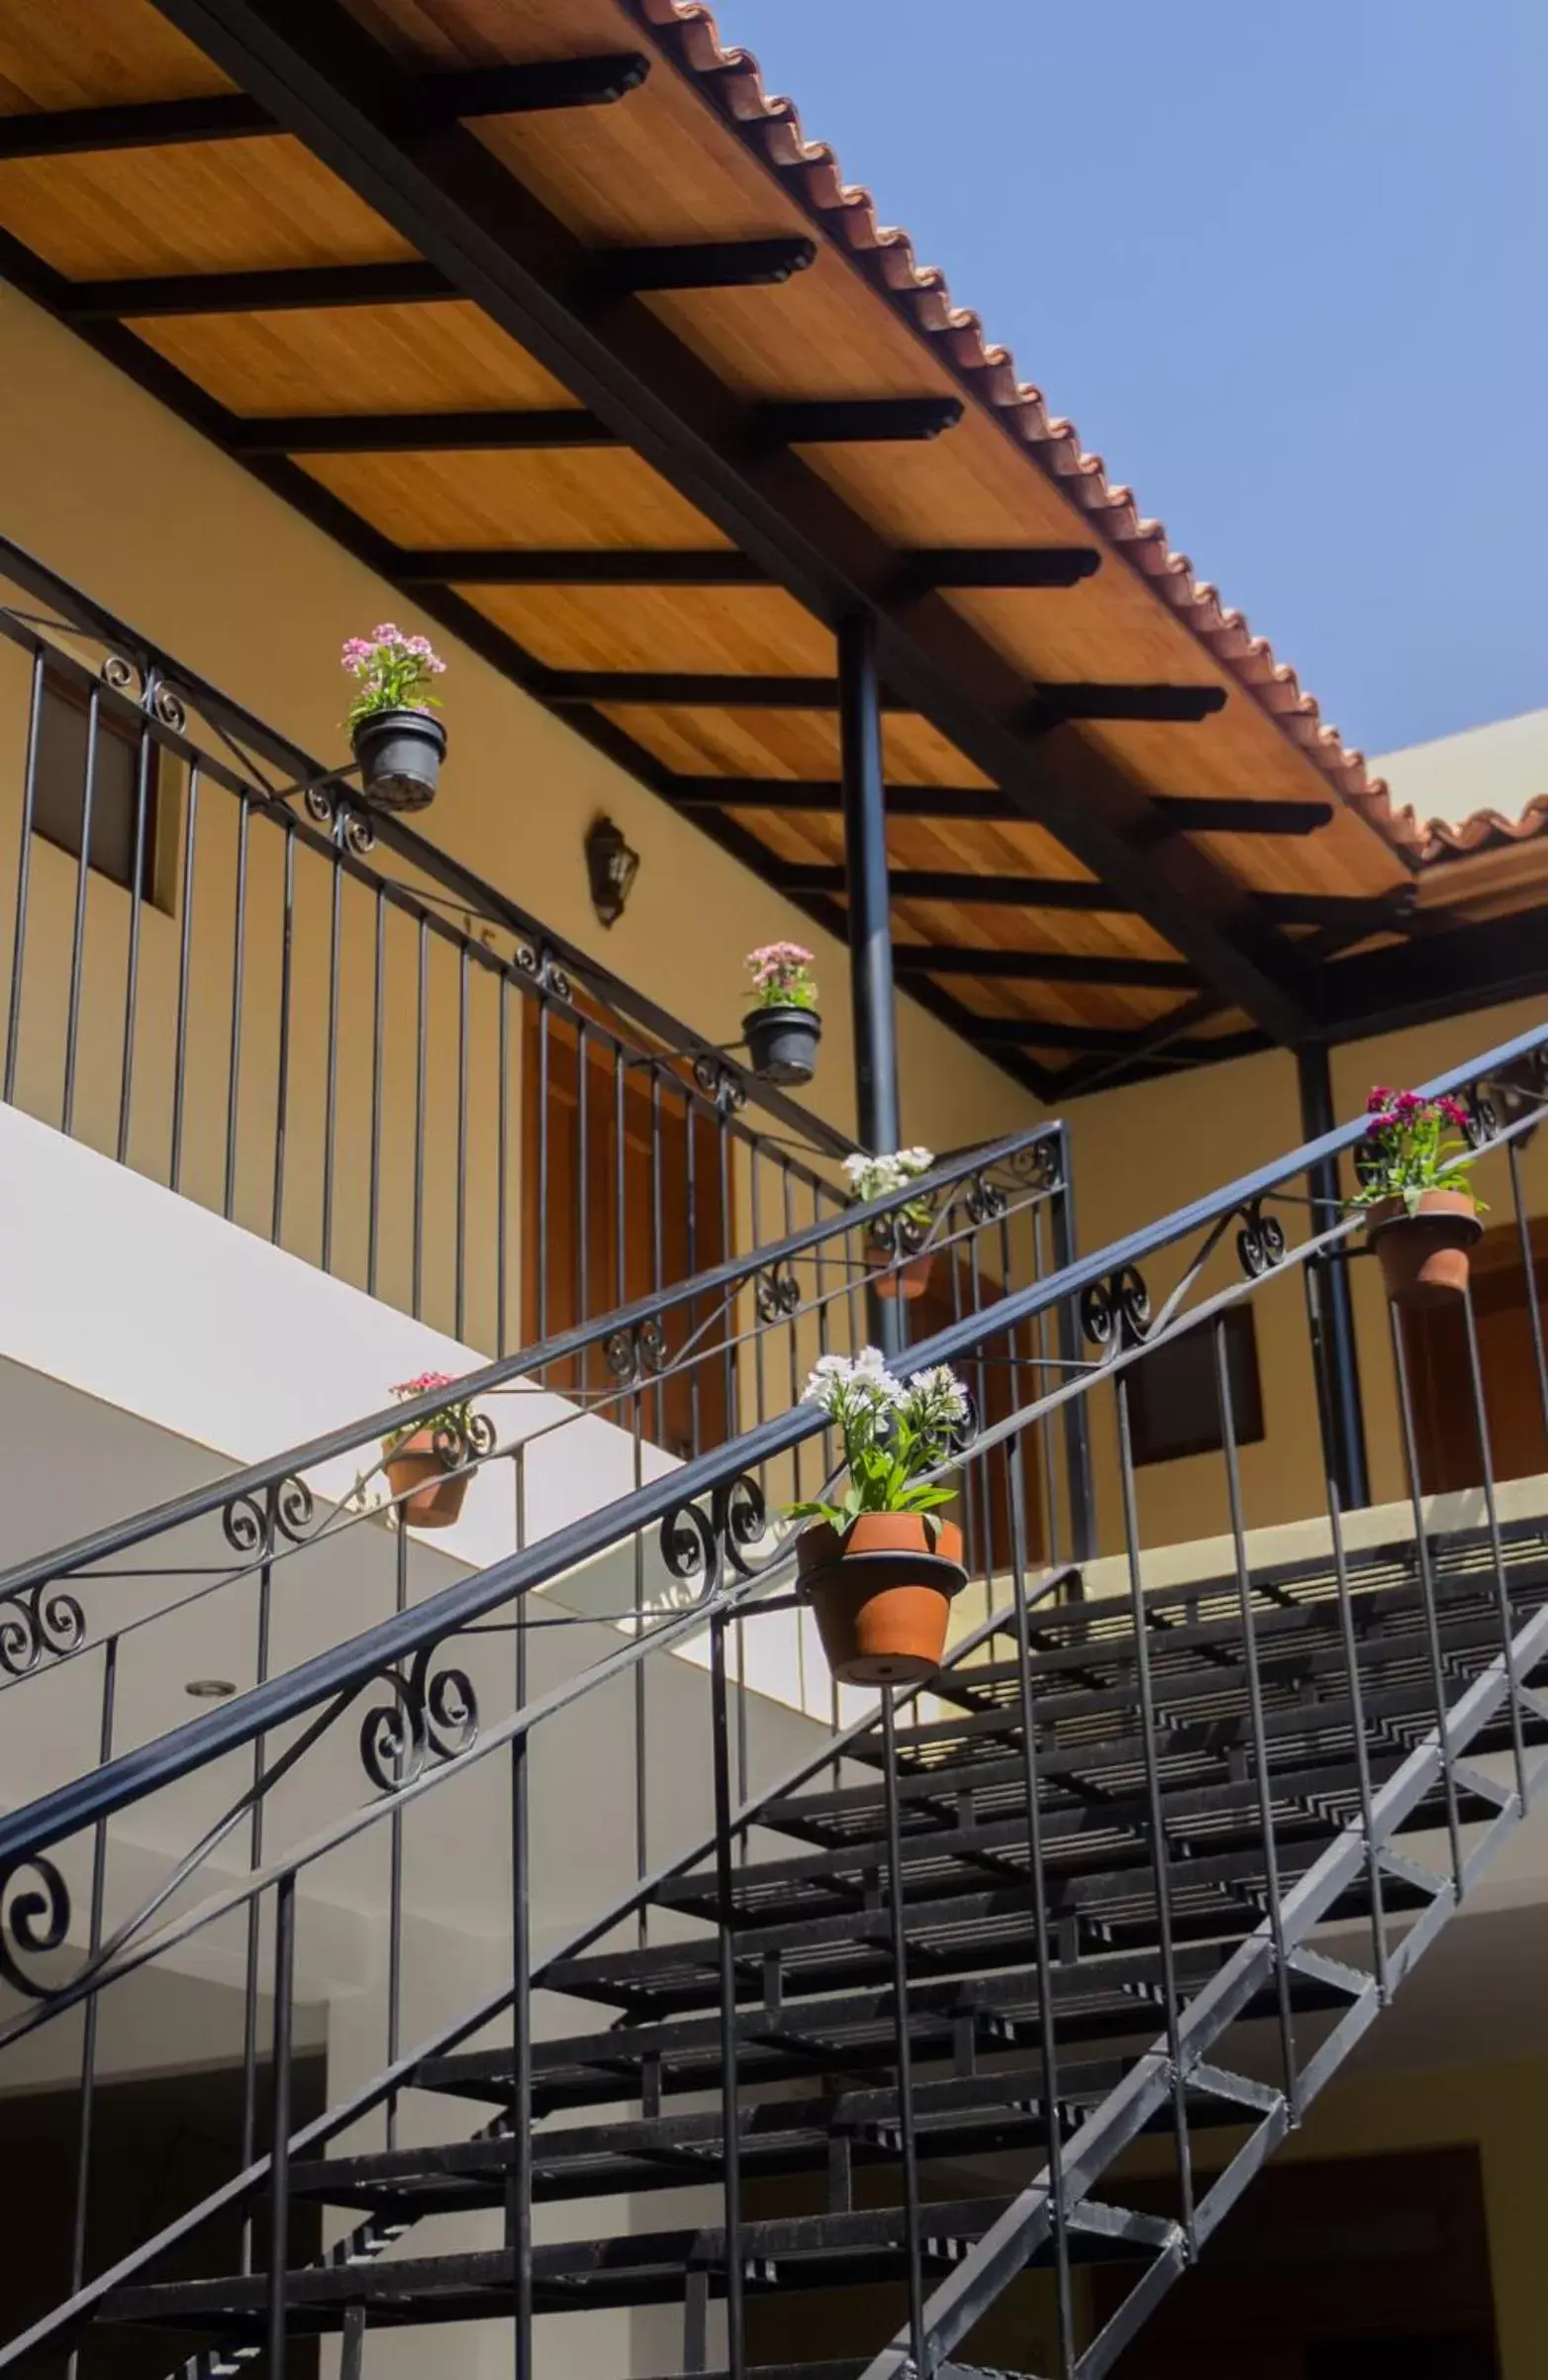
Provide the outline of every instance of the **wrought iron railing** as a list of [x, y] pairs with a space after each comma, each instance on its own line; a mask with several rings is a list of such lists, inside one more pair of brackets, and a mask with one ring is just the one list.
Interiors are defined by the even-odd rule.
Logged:
[[365, 816], [347, 781], [10, 542], [0, 538], [0, 697], [8, 683], [16, 758], [3, 863], [14, 885], [0, 1093], [33, 1114], [471, 1344], [499, 1354], [705, 1270], [748, 1239], [777, 1238], [843, 1205], [834, 1167], [851, 1141], [575, 947], [395, 816]]
[[[1322, 1532], [1301, 1560], [1266, 1562], [1253, 1552], [1227, 1322], [1355, 1253], [1358, 1217], [1307, 1204], [1306, 1172], [1358, 1150], [1353, 1124], [982, 1310], [964, 1313], [917, 1346], [917, 1366], [1020, 1364], [1012, 1403], [984, 1412], [954, 1465], [964, 1508], [991, 1514], [977, 1548], [988, 1611], [937, 1682], [933, 1707], [892, 1695], [848, 1728], [818, 1734], [792, 1770], [756, 1726], [755, 1698], [733, 1706], [731, 1645], [790, 1618], [791, 1539], [770, 1532], [760, 1481], [802, 1447], [819, 1458], [822, 1416], [801, 1404], [0, 1820], [0, 1973], [28, 2005], [0, 2020], [0, 2054], [146, 1970], [202, 1958], [201, 1972], [245, 1947], [248, 2076], [255, 2076], [261, 1978], [270, 2001], [269, 2154], [248, 2125], [229, 2179], [109, 2268], [91, 2275], [88, 2243], [67, 2298], [16, 2332], [0, 2369], [113, 2320], [190, 2327], [225, 2342], [205, 2368], [263, 2347], [278, 2373], [294, 2326], [342, 2323], [356, 2369], [372, 2315], [443, 2319], [456, 2292], [486, 2316], [499, 2296], [531, 2374], [533, 2325], [590, 2303], [662, 2302], [663, 2269], [681, 2285], [685, 2370], [707, 2369], [706, 2303], [725, 2306], [725, 2369], [743, 2374], [766, 2293], [802, 2278], [882, 2279], [898, 2292], [866, 2380], [936, 2373], [1030, 2260], [1053, 2274], [1053, 2339], [1045, 2368], [1082, 2380], [1103, 2372], [1403, 1979], [1488, 1858], [1541, 1795], [1548, 1737], [1548, 1562], [1542, 1522], [1502, 1514], [1490, 1443], [1490, 1394], [1470, 1302], [1461, 1346], [1477, 1430], [1478, 1521], [1446, 1528], [1424, 1505], [1405, 1326], [1392, 1316], [1412, 1524], [1351, 1550], [1336, 1488], [1307, 1516]], [[1138, 1369], [1189, 1332], [1209, 1346], [1227, 1526], [1219, 1572], [1155, 1589], [1146, 1583], [1131, 1414]], [[604, 2253], [533, 2242], [532, 2210], [551, 2109], [597, 2101], [638, 2103], [627, 2130], [680, 2181], [698, 2177], [718, 2202], [692, 2237], [636, 2240], [627, 2231]], [[373, 2285], [370, 2261], [402, 2238], [389, 2210], [418, 2152], [396, 2129], [405, 2089], [471, 2087], [444, 2053], [477, 2037], [507, 2244], [486, 2258], [397, 2262]], [[290, 2098], [309, 1929], [359, 1900], [372, 1844], [387, 1879], [372, 1906], [392, 1910], [381, 2071], [298, 2130]], [[1112, 1595], [1069, 1601], [1080, 1581], [1028, 1560], [1036, 1434], [1072, 1407], [1112, 1409]], [[509, 1910], [510, 1971], [472, 2006], [437, 1932], [422, 1968], [423, 2039], [403, 2049], [402, 1867], [411, 1823], [472, 1860], [480, 1917]], [[1429, 1087], [1466, 1096], [1487, 1189], [1502, 1174], [1525, 1259], [1545, 1461], [1548, 1408], [1520, 1151], [1544, 1114], [1548, 1028], [1521, 1037]], [[768, 2222], [743, 2187], [793, 2076], [827, 2075], [841, 2104], [809, 2126], [826, 2205]], [[625, 1841], [632, 1875], [551, 1950], [532, 1937], [542, 1918], [533, 1860], [557, 1839], [569, 1872]], [[549, 1608], [581, 1565], [610, 1562], [623, 1590], [599, 1657], [566, 1671], [553, 1646], [578, 1623]], [[374, 2213], [311, 2269], [290, 2269], [293, 2183]], [[1024, 2177], [968, 2203], [928, 2188], [930, 2159], [1036, 2151]], [[241, 2272], [138, 2287], [221, 2218], [245, 2223]], [[896, 2199], [856, 2208], [843, 2106], [867, 2065], [881, 2070], [858, 2140], [892, 2174]], [[562, 2043], [533, 2022], [533, 1994], [600, 1999], [625, 2019], [603, 2037]], [[1116, 2166], [1143, 2132], [1170, 2150], [1166, 2205], [1129, 2207]], [[1124, 2286], [1094, 2326], [1082, 2315], [1075, 2265], [1087, 2251], [1119, 2261]], [[312, 2159], [378, 2117], [391, 2156], [320, 2175]], [[1225, 2062], [1239, 2027], [1269, 2019], [1280, 2063], [1271, 2081]], [[690, 2147], [662, 2117], [662, 2091], [710, 2092], [717, 2112]], [[1078, 1300], [1090, 1352], [1042, 1355], [1029, 1334]], [[670, 1809], [630, 1835], [633, 1801], [655, 1758], [675, 1781]], [[631, 1686], [645, 1765], [604, 1764]], [[288, 1559], [290, 1519], [272, 1501], [255, 1520], [265, 1559]], [[113, 1894], [120, 1841], [154, 1861]], [[739, 1787], [732, 1773], [737, 1712], [754, 1718]], [[586, 1779], [601, 1773], [600, 1832], [583, 1826]], [[773, 1831], [795, 1837], [802, 1856], [769, 1864]], [[1032, 1365], [1052, 1362], [1057, 1385], [1028, 1396]], [[1208, 2178], [1195, 2165], [1195, 2133], [1216, 2142]], [[90, 2095], [83, 2102], [81, 2174], [91, 2169]]]

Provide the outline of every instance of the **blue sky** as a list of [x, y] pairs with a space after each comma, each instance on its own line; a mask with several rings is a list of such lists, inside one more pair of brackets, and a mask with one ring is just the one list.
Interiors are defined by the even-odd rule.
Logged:
[[772, 87], [796, 98], [808, 134], [833, 144], [848, 179], [864, 182], [1003, 345], [1183, 549], [1295, 667], [1350, 741], [1372, 753], [1548, 704], [1548, 5], [1539, 0], [716, 0], [723, 33], [757, 53]]

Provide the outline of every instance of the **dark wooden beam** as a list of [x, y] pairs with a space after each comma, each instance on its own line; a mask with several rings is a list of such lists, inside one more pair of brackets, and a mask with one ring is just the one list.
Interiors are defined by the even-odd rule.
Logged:
[[1278, 925], [1300, 925], [1333, 928], [1344, 934], [1409, 931], [1414, 923], [1416, 888], [1409, 882], [1388, 894], [1367, 896], [1311, 892], [1259, 892], [1255, 897], [1263, 912]]
[[65, 303], [67, 318], [78, 322], [320, 308], [337, 309], [367, 305], [425, 302], [456, 294], [453, 286], [438, 266], [418, 260], [258, 270], [147, 275], [68, 283]]
[[1155, 806], [1170, 829], [1187, 832], [1215, 832], [1279, 838], [1305, 837], [1330, 824], [1335, 812], [1332, 802], [1236, 796], [1156, 796]]
[[900, 589], [919, 593], [941, 590], [1067, 589], [1084, 581], [1098, 570], [1104, 557], [1096, 546], [1054, 545], [1037, 547], [932, 548], [916, 551], [900, 560]]
[[[835, 709], [839, 682], [833, 677], [714, 673], [575, 671], [555, 673], [549, 698], [561, 706], [573, 701], [636, 704], [681, 704], [724, 708]], [[1192, 720], [1215, 709], [1223, 698], [1215, 688], [1162, 685], [1117, 687], [1083, 683], [1063, 683], [1042, 688], [1041, 695], [1057, 705], [1060, 720], [1116, 717], [1164, 722]], [[882, 708], [893, 712], [917, 710], [917, 703], [895, 691], [883, 690]]]
[[595, 250], [591, 272], [598, 288], [620, 294], [712, 288], [776, 286], [811, 266], [817, 256], [816, 243], [803, 236], [732, 241], [690, 243]]
[[758, 402], [750, 410], [747, 441], [753, 448], [809, 444], [913, 442], [932, 439], [956, 425], [964, 411], [962, 399], [949, 395], [775, 401]]
[[[677, 777], [670, 796], [675, 806], [692, 815], [728, 807], [779, 813], [839, 814], [839, 786], [828, 780], [781, 780], [750, 778]], [[884, 790], [889, 816], [990, 822], [1014, 822], [1023, 815], [1009, 797], [994, 788], [889, 785]]]
[[[132, 276], [71, 284], [70, 311], [83, 320], [140, 318], [432, 302], [459, 294], [453, 282], [435, 264], [414, 259], [380, 263]], [[715, 287], [777, 285], [812, 262], [817, 250], [811, 240], [797, 238], [591, 250], [582, 271], [595, 295]]]
[[[395, 130], [410, 80], [398, 58], [337, 0], [161, 0], [161, 13], [309, 146], [425, 256], [672, 483], [713, 525], [831, 626], [858, 609], [877, 619], [880, 669], [978, 768], [1125, 898], [1228, 996], [1288, 1041], [1306, 1035], [1312, 973], [1216, 861], [1187, 837], [1144, 850], [1134, 838], [1152, 814], [1145, 793], [1094, 751], [1072, 784], [1028, 737], [1023, 721], [1029, 691], [1022, 673], [949, 603], [922, 602], [888, 617], [897, 556], [886, 539], [798, 455], [757, 446], [751, 409], [647, 303], [631, 298], [586, 314], [576, 300], [585, 251], [574, 234], [465, 126], [414, 149]], [[669, 40], [639, 18], [640, 48], [673, 54]]]
[[616, 436], [592, 414], [579, 408], [548, 408], [507, 412], [389, 413], [358, 416], [316, 415], [235, 419], [230, 440], [231, 450], [242, 457], [295, 454], [561, 449], [617, 446]]
[[895, 970], [901, 978], [925, 975], [1076, 985], [1188, 990], [1198, 987], [1198, 973], [1186, 961], [1102, 953], [1038, 951], [953, 944], [944, 945], [895, 943]]
[[1327, 964], [1320, 971], [1324, 1038], [1337, 1042], [1412, 1027], [1519, 999], [1542, 1000], [1548, 993], [1548, 907], [1541, 905], [1498, 919], [1446, 928], [1434, 916], [1423, 939], [1365, 952]]
[[274, 133], [277, 124], [268, 111], [243, 92], [170, 100], [83, 107], [0, 117], [0, 159], [36, 158], [235, 140]]
[[1031, 733], [1048, 733], [1071, 721], [1196, 724], [1217, 713], [1228, 699], [1224, 687], [1207, 684], [1083, 682], [1040, 685], [1023, 722]]
[[[245, 92], [233, 92], [174, 99], [40, 111], [0, 118], [0, 159], [43, 157], [225, 142], [273, 134], [283, 128], [276, 117]], [[611, 104], [641, 86], [650, 69], [649, 57], [637, 51], [454, 70], [430, 76], [414, 87], [403, 109], [400, 129], [409, 134], [434, 130], [461, 120]]]
[[[999, 876], [965, 872], [893, 868], [889, 873], [893, 901], [922, 900], [1067, 911], [1124, 913], [1129, 905], [1110, 888], [1092, 880]], [[845, 889], [842, 867], [773, 860], [764, 871], [779, 890], [840, 897]]]

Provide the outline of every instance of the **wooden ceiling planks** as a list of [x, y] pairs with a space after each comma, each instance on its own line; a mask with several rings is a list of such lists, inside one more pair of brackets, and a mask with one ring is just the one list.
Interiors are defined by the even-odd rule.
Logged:
[[410, 547], [454, 546], [717, 547], [730, 544], [668, 481], [629, 448], [308, 456], [303, 467], [396, 544]]
[[37, 109], [58, 111], [82, 106], [203, 96], [233, 89], [230, 79], [146, 0], [6, 0], [0, 11], [0, 113]]
[[556, 408], [572, 403], [563, 386], [474, 305], [461, 299], [425, 303], [150, 319], [137, 324], [138, 335], [237, 415], [261, 416]]
[[765, 672], [830, 674], [837, 668], [834, 637], [785, 590], [766, 586], [704, 590], [673, 588], [502, 588], [468, 585], [456, 590], [544, 664], [557, 668]]

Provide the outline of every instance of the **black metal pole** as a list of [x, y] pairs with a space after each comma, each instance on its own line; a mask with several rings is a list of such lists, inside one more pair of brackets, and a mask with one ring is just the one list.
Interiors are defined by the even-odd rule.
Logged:
[[[898, 1079], [879, 678], [873, 627], [866, 618], [856, 617], [840, 622], [837, 639], [842, 794], [858, 1140], [871, 1152], [891, 1152], [901, 1145], [902, 1134]], [[903, 1342], [899, 1300], [883, 1301], [872, 1292], [868, 1302], [871, 1333], [888, 1354], [898, 1353]]]
[[[1340, 1248], [1308, 1272], [1307, 1285], [1325, 1462], [1344, 1509], [1359, 1509], [1371, 1501], [1356, 1340], [1346, 1256]], [[1296, 1050], [1303, 1136], [1309, 1141], [1331, 1132], [1336, 1124], [1327, 1047], [1322, 1044], [1304, 1044]], [[1340, 1194], [1336, 1160], [1327, 1159], [1307, 1170], [1307, 1189], [1315, 1202], [1314, 1230], [1324, 1230], [1335, 1220]]]

